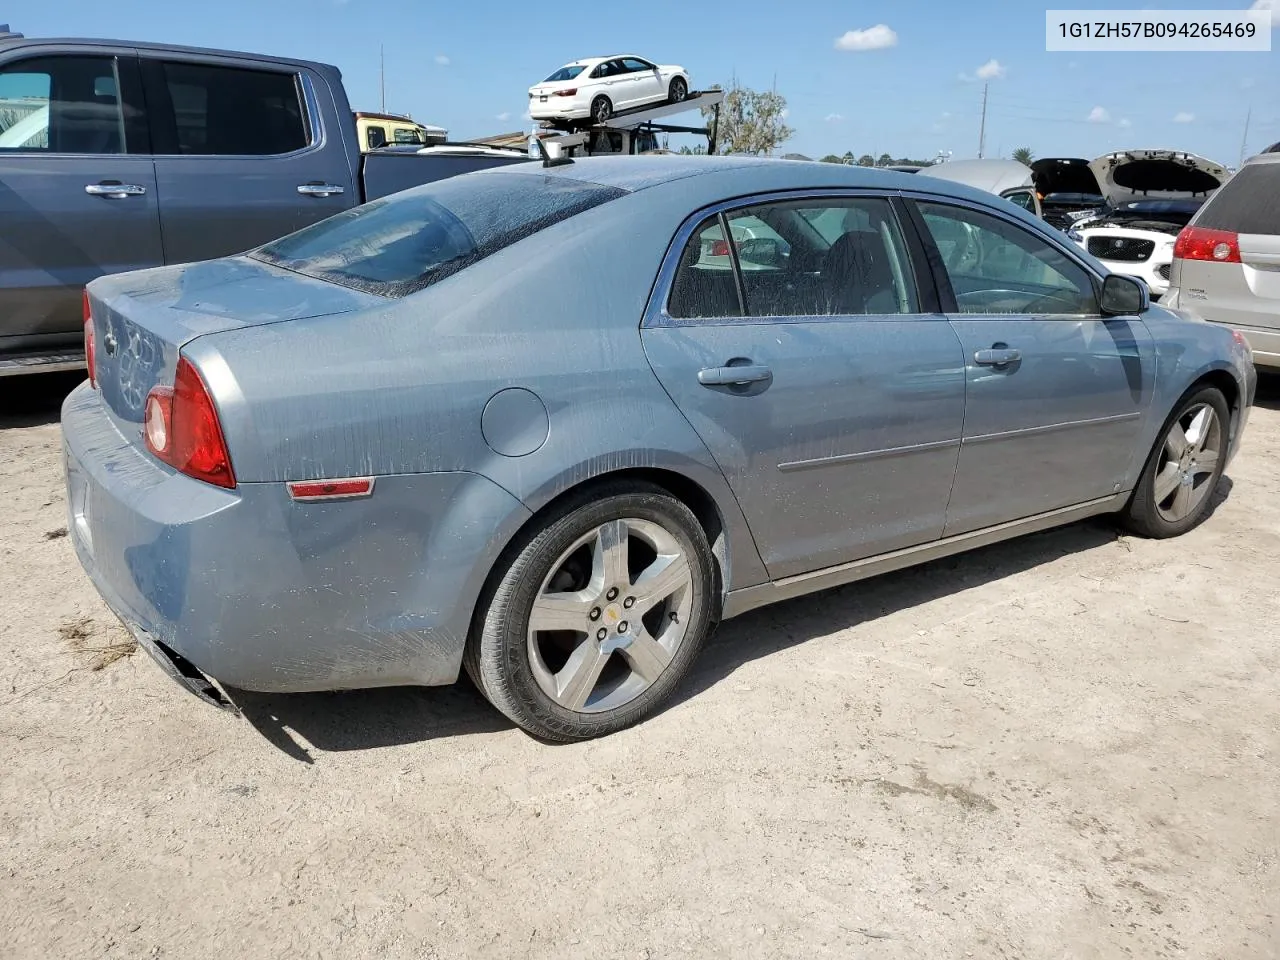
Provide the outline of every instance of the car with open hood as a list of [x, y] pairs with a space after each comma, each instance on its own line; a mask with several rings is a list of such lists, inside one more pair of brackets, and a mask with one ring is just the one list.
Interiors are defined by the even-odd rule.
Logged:
[[1088, 164], [1106, 203], [1100, 210], [1076, 219], [1070, 230], [1070, 236], [1111, 270], [1144, 280], [1157, 300], [1168, 291], [1176, 238], [1207, 198], [1229, 178], [1224, 166], [1193, 154], [1167, 150], [1133, 150], [1111, 153]]

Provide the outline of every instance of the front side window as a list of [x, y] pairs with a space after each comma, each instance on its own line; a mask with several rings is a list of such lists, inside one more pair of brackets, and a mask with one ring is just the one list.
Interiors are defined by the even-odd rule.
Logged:
[[653, 65], [636, 58], [625, 58], [622, 62], [625, 69], [629, 72], [643, 72], [655, 69]]
[[261, 156], [286, 154], [305, 148], [310, 140], [296, 74], [189, 63], [167, 62], [162, 65], [165, 85], [172, 104], [176, 136], [175, 153], [187, 155]]
[[739, 316], [780, 317], [855, 316], [919, 313], [916, 285], [903, 238], [889, 202], [878, 197], [777, 202], [727, 211], [728, 238], [718, 218], [707, 219], [690, 238], [679, 264], [668, 303], [668, 314], [685, 318]]
[[1099, 315], [1099, 309], [1092, 279], [1086, 270], [1049, 241], [1007, 221], [971, 209], [931, 203], [919, 203], [919, 209], [942, 258], [955, 295], [960, 314], [1030, 314]]
[[125, 126], [115, 59], [111, 57], [52, 56], [30, 59], [0, 68], [0, 150], [80, 154], [120, 154], [125, 152]]
[[539, 231], [626, 193], [619, 189], [570, 179], [506, 173], [444, 179], [385, 197], [338, 214], [251, 252], [250, 256], [295, 272], [387, 297], [402, 297], [446, 278]]

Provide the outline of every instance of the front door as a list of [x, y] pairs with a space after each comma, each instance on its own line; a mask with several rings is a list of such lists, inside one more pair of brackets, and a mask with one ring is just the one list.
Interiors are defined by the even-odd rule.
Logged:
[[136, 60], [105, 54], [31, 57], [0, 62], [0, 350], [35, 349], [78, 341], [82, 336], [82, 289], [100, 275], [157, 266], [162, 260], [156, 181], [141, 116]]
[[166, 264], [198, 261], [241, 253], [343, 211], [359, 202], [345, 151], [339, 148], [336, 130], [321, 140], [319, 118], [310, 116], [303, 89], [309, 75], [293, 70], [179, 59], [154, 59], [143, 54], [142, 65], [152, 117], [152, 133]]
[[959, 343], [945, 316], [925, 312], [894, 207], [883, 197], [822, 197], [744, 205], [707, 219], [682, 236], [664, 309], [653, 308], [641, 336], [655, 374], [709, 448], [739, 500], [771, 578], [783, 578], [933, 540], [941, 535], [964, 420], [964, 365]]
[[954, 297], [948, 309], [964, 350], [968, 388], [964, 435], [945, 531], [948, 536], [1110, 496], [1121, 491], [1146, 452], [1136, 448], [1152, 395], [1154, 364], [1153, 340], [1139, 317], [1102, 317], [1090, 273], [1058, 245], [1012, 221], [967, 207], [921, 202], [919, 208], [929, 236], [939, 250]]

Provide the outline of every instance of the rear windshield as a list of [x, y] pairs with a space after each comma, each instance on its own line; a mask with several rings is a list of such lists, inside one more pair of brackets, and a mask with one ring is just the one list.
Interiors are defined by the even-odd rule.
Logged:
[[562, 177], [501, 174], [480, 174], [452, 177], [391, 195], [337, 215], [250, 252], [251, 257], [306, 275], [386, 297], [402, 297], [439, 281], [532, 234], [624, 194], [623, 190]]
[[571, 80], [577, 77], [586, 67], [578, 65], [561, 67], [547, 78], [544, 82], [558, 82]]
[[1280, 234], [1280, 163], [1245, 165], [1213, 195], [1203, 209], [1196, 226], [1247, 234]]

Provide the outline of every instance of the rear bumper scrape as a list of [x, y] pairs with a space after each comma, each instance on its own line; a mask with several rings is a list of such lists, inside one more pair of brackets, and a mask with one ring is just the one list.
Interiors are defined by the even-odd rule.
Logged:
[[205, 675], [189, 661], [159, 641], [143, 628], [135, 623], [122, 618], [122, 622], [141, 647], [146, 651], [168, 676], [203, 702], [236, 715], [240, 714], [239, 710], [226, 696], [213, 680]]

